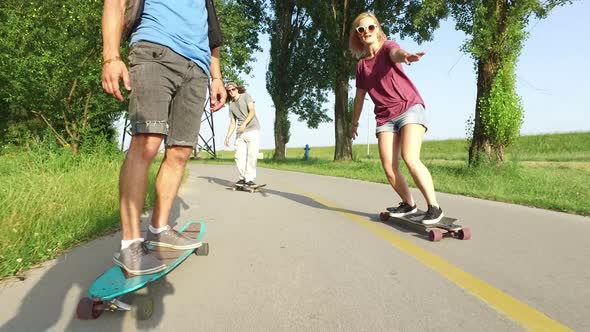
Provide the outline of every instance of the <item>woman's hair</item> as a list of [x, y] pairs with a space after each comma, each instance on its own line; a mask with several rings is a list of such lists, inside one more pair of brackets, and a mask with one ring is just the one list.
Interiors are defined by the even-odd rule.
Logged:
[[361, 41], [357, 32], [356, 29], [360, 24], [361, 20], [368, 17], [372, 19], [378, 27], [379, 31], [377, 35], [378, 40], [382, 42], [388, 39], [387, 38], [382, 29], [378, 19], [375, 15], [368, 12], [363, 12], [356, 17], [351, 26], [350, 34], [349, 39], [349, 48], [353, 56], [354, 57], [360, 59], [365, 55], [365, 49], [364, 45]]

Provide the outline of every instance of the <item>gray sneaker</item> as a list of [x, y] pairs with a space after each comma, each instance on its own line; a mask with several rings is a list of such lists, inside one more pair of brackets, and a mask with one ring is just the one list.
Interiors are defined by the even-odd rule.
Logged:
[[113, 259], [116, 264], [130, 273], [139, 275], [142, 274], [150, 274], [162, 271], [166, 269], [167, 265], [160, 261], [152, 254], [148, 250], [145, 242], [136, 241], [132, 243], [129, 247], [118, 252], [114, 255]]
[[158, 234], [154, 234], [148, 229], [146, 236], [146, 240], [150, 245], [170, 248], [174, 249], [183, 250], [193, 249], [201, 247], [202, 243], [201, 241], [187, 237], [173, 229], [168, 226], [168, 228], [162, 232]]

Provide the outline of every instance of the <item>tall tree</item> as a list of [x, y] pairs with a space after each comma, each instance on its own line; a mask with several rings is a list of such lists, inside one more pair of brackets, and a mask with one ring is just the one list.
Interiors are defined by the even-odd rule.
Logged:
[[457, 29], [464, 32], [468, 37], [462, 49], [473, 57], [477, 74], [477, 97], [474, 116], [468, 125], [472, 125], [471, 140], [469, 151], [469, 162], [473, 165], [485, 160], [500, 163], [504, 160], [504, 149], [518, 136], [523, 117], [523, 111], [520, 99], [515, 90], [515, 67], [524, 42], [528, 34], [525, 30], [531, 18], [544, 19], [554, 7], [573, 2], [569, 0], [550, 0], [546, 1], [530, 0], [509, 1], [505, 0], [451, 0], [447, 1], [428, 0], [418, 3], [414, 3], [408, 11], [408, 19], [418, 28], [411, 31], [407, 28], [406, 33], [411, 34], [422, 31], [422, 37], [429, 38], [429, 32], [438, 25], [438, 21], [451, 15], [455, 19]]
[[324, 79], [326, 72], [325, 59], [321, 58], [322, 48], [318, 45], [321, 41], [311, 24], [311, 20], [297, 0], [271, 0], [271, 17], [268, 25], [271, 44], [270, 51], [270, 58], [266, 78], [266, 88], [272, 98], [275, 108], [275, 119], [274, 128], [275, 144], [274, 159], [284, 159], [286, 155], [286, 146], [290, 137], [290, 127], [289, 112], [297, 114], [300, 120], [306, 121], [309, 128], [317, 128], [319, 123], [330, 120], [324, 108], [320, 106], [326, 101], [325, 90], [328, 86], [328, 81]]

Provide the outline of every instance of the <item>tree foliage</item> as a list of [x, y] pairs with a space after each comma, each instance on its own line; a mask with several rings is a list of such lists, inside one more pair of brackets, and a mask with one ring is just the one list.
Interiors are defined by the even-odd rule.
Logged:
[[0, 27], [0, 67], [9, 69], [1, 72], [0, 96], [7, 106], [5, 129], [2, 139], [22, 144], [31, 139], [40, 137], [43, 130], [48, 127], [61, 145], [70, 147], [76, 153], [85, 135], [99, 133], [114, 138], [112, 123], [124, 109], [103, 94], [100, 82], [101, 56], [101, 39], [99, 31], [102, 8], [102, 2], [97, 0], [84, 0], [72, 1], [58, 0], [50, 2], [36, 1], [24, 2], [8, 0], [3, 2], [0, 8], [3, 23]]
[[241, 81], [240, 77], [244, 74], [247, 75], [251, 73], [252, 68], [250, 64], [254, 61], [254, 53], [261, 50], [259, 43], [259, 35], [265, 30], [265, 9], [264, 0], [214, 0], [221, 27], [224, 38], [224, 44], [221, 50], [221, 67], [225, 81]]
[[[3, 69], [0, 73], [0, 144], [12, 143], [22, 145], [43, 137], [46, 130], [50, 130], [58, 143], [77, 152], [84, 141], [99, 136], [114, 140], [116, 133], [113, 124], [127, 109], [127, 103], [119, 103], [102, 91], [101, 81], [102, 41], [100, 32], [103, 2], [98, 0], [77, 0], [31, 1], [3, 0], [0, 5], [0, 65]], [[259, 50], [258, 35], [262, 30], [263, 0], [215, 0], [226, 42], [222, 51], [222, 70], [226, 78], [236, 78], [242, 73], [249, 74], [253, 51]], [[127, 46], [122, 44], [122, 59], [126, 56]]]

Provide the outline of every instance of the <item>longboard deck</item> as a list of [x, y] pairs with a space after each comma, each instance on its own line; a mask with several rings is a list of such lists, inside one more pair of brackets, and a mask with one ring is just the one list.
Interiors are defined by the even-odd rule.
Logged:
[[[158, 273], [141, 275], [135, 275], [126, 273], [123, 269], [116, 265], [110, 268], [95, 280], [88, 292], [90, 298], [104, 301], [113, 299], [142, 288], [151, 282], [159, 279], [173, 270], [195, 251], [195, 249], [181, 250], [176, 250], [168, 248], [156, 247], [149, 247], [149, 250], [157, 256], [161, 260], [168, 265], [167, 269]], [[178, 231], [196, 239], [201, 241], [205, 231], [205, 223], [201, 221], [196, 222], [188, 222], [179, 229]]]
[[440, 241], [445, 233], [462, 240], [467, 240], [471, 238], [471, 233], [470, 229], [454, 223], [459, 219], [444, 216], [437, 224], [423, 224], [422, 220], [426, 211], [418, 210], [417, 212], [412, 214], [401, 217], [392, 216], [389, 211], [380, 213], [380, 218], [383, 222], [391, 218], [402, 222], [399, 224], [403, 224], [415, 227], [420, 229], [428, 234], [431, 241]]
[[459, 230], [463, 226], [453, 223], [459, 219], [444, 216], [438, 223], [432, 224], [423, 224], [422, 220], [425, 214], [425, 211], [418, 210], [418, 212], [408, 215], [400, 217], [395, 217], [390, 215], [391, 218], [398, 219], [415, 225], [420, 226], [426, 229], [431, 228], [441, 228], [447, 230]]
[[262, 188], [266, 186], [266, 184], [261, 184], [254, 186], [250, 186], [240, 185], [236, 184], [232, 189], [235, 191], [244, 191], [253, 193], [254, 192], [259, 191], [260, 188]]

